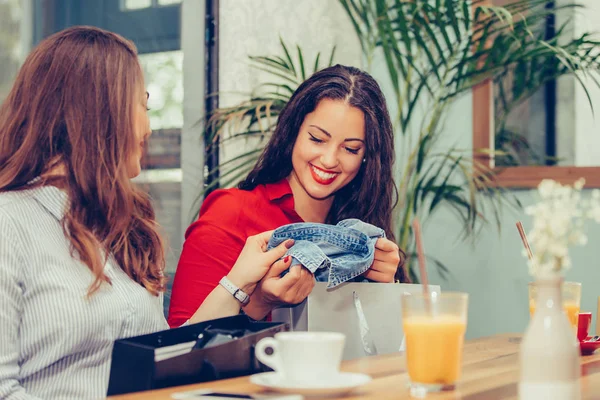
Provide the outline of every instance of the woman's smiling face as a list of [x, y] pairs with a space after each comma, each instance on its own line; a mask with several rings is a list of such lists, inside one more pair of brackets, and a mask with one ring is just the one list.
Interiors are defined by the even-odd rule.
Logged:
[[323, 200], [329, 198], [353, 180], [360, 170], [365, 153], [365, 127], [364, 114], [360, 109], [353, 107], [341, 100], [322, 99], [318, 104], [314, 111], [307, 114], [300, 128], [292, 153], [292, 163], [293, 169], [289, 178], [290, 184], [294, 190], [294, 195], [297, 196], [303, 193], [315, 200]]

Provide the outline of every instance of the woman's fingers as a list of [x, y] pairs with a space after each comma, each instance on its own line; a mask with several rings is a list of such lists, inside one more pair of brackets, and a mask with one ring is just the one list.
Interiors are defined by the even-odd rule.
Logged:
[[274, 263], [279, 259], [283, 257], [288, 250], [293, 246], [294, 242], [292, 239], [288, 239], [280, 244], [276, 247], [272, 249], [265, 252], [263, 256], [266, 262], [270, 265]]
[[296, 285], [297, 289], [294, 301], [294, 303], [299, 303], [305, 299], [309, 295], [312, 290], [314, 286], [315, 279], [313, 274], [306, 268], [302, 268], [301, 276], [299, 280]]
[[375, 244], [375, 248], [382, 251], [387, 252], [398, 251], [398, 246], [393, 242], [387, 239], [383, 238], [379, 238], [376, 242]]
[[266, 277], [275, 277], [280, 275], [289, 268], [291, 264], [292, 258], [291, 256], [286, 256], [283, 258], [278, 260], [274, 263], [273, 264], [265, 276]]
[[274, 231], [275, 230], [269, 230], [271, 231], [266, 231], [253, 236], [251, 237], [254, 238], [260, 245], [264, 244], [267, 244], [271, 237]]
[[288, 304], [297, 304], [304, 300], [308, 295], [314, 285], [314, 275], [307, 269], [300, 265], [294, 265], [286, 275], [277, 282], [277, 293], [279, 293], [279, 299]]
[[396, 266], [399, 264], [400, 260], [400, 255], [399, 251], [386, 252], [380, 251], [376, 251], [374, 255], [374, 262], [383, 262], [391, 265]]
[[316, 281], [313, 275], [309, 272], [305, 279], [303, 279], [302, 283], [302, 287], [299, 292], [300, 292], [302, 299], [302, 300], [308, 296], [311, 293]]
[[390, 275], [389, 273], [384, 273], [376, 270], [370, 269], [363, 276], [368, 279], [376, 282], [389, 283], [394, 282], [394, 274]]
[[395, 263], [391, 263], [387, 261], [383, 261], [375, 260], [369, 270], [373, 270], [385, 273], [395, 272], [397, 269], [397, 264]]

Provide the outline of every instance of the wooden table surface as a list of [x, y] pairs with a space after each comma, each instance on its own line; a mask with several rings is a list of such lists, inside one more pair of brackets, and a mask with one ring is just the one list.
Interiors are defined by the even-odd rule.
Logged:
[[[519, 374], [518, 357], [520, 334], [504, 334], [467, 341], [464, 350], [462, 376], [455, 391], [435, 393], [427, 395], [427, 399], [461, 399], [466, 400], [517, 399], [517, 386]], [[369, 374], [373, 379], [370, 383], [341, 398], [348, 400], [353, 399], [410, 399], [405, 359], [400, 353], [362, 358], [344, 362], [342, 366], [343, 371]], [[248, 376], [234, 379], [224, 380], [110, 397], [109, 399], [142, 400], [170, 399], [172, 393], [195, 389], [213, 389], [217, 391], [239, 393], [261, 393], [262, 389], [250, 383]], [[600, 351], [593, 355], [581, 357], [582, 373], [582, 399], [600, 399]]]

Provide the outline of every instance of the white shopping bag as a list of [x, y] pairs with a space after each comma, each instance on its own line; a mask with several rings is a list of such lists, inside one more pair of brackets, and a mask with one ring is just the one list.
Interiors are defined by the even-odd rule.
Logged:
[[[288, 322], [291, 330], [307, 331], [332, 331], [344, 333], [346, 337], [344, 360], [378, 354], [387, 354], [403, 350], [403, 332], [401, 320], [401, 294], [406, 293], [422, 293], [423, 289], [421, 285], [413, 284], [381, 283], [346, 283], [332, 289], [326, 289], [327, 282], [317, 282], [312, 292], [306, 301], [297, 306], [277, 309], [272, 312], [272, 321], [277, 322]], [[429, 285], [429, 291], [440, 293], [440, 287]]]

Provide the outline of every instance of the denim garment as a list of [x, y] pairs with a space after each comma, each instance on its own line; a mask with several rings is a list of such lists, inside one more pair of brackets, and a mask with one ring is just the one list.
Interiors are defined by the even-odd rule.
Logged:
[[336, 225], [313, 223], [298, 223], [285, 225], [275, 230], [268, 244], [268, 250], [291, 238], [295, 240], [294, 244], [285, 254], [293, 257], [291, 266], [301, 264], [315, 275], [316, 281], [323, 282], [328, 282], [327, 288], [332, 288], [357, 277], [367, 271], [374, 261], [375, 242], [380, 238], [385, 237], [385, 232], [381, 229], [356, 219], [347, 219], [341, 221]]

